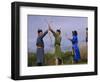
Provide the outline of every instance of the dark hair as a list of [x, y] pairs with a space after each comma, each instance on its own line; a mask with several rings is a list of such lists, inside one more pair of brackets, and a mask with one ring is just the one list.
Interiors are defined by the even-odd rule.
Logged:
[[61, 33], [60, 29], [57, 29], [57, 32]]
[[76, 36], [78, 35], [76, 30], [71, 32], [73, 33], [72, 34]]
[[38, 33], [42, 32], [42, 29], [38, 29]]
[[88, 30], [88, 28], [85, 29]]

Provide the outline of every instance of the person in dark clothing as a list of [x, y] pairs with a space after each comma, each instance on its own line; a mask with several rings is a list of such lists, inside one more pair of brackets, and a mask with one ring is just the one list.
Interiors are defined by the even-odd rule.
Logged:
[[37, 48], [36, 56], [37, 60], [37, 64], [38, 66], [42, 66], [44, 63], [44, 43], [43, 39], [44, 37], [48, 32], [48, 30], [47, 30], [43, 33], [41, 29], [38, 30], [38, 35], [36, 44]]
[[88, 41], [88, 28], [86, 28], [86, 44]]

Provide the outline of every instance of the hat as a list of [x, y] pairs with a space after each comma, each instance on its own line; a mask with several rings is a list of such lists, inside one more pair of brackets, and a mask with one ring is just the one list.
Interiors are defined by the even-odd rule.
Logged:
[[42, 29], [38, 29], [38, 33], [42, 32]]
[[57, 32], [61, 33], [60, 29], [57, 29]]
[[71, 32], [73, 33], [73, 35], [77, 36], [77, 31], [75, 30]]

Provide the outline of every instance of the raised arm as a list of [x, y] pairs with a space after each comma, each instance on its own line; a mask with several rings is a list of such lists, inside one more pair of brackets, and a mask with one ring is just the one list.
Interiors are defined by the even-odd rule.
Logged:
[[41, 36], [42, 39], [48, 32], [48, 30], [46, 30]]
[[50, 25], [47, 26], [49, 26], [49, 29], [53, 34], [55, 38], [56, 34], [55, 31], [52, 30]]

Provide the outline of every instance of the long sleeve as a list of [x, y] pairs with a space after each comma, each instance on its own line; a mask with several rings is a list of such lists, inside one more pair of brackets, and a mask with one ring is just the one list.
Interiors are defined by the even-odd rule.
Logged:
[[72, 42], [72, 44], [78, 43], [78, 39], [77, 36], [73, 36], [73, 38], [72, 39], [68, 39]]
[[48, 32], [48, 30], [46, 30], [43, 34], [42, 36], [41, 34], [41, 38], [43, 38]]
[[73, 44], [76, 43], [78, 43], [77, 36], [73, 36], [73, 39], [71, 40]]
[[56, 34], [52, 29], [51, 29], [50, 30], [53, 34], [55, 38]]

